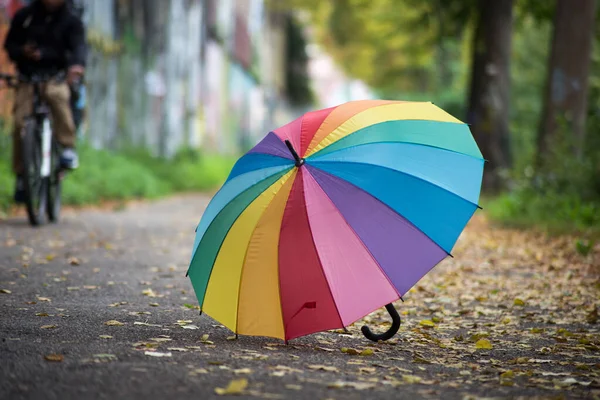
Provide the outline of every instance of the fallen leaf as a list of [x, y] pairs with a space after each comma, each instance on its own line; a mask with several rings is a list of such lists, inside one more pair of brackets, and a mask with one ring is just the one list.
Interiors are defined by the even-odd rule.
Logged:
[[338, 370], [337, 368], [333, 366], [321, 365], [308, 365], [307, 367], [310, 369], [316, 370], [320, 370], [332, 372], [338, 372]]
[[190, 375], [203, 374], [207, 374], [208, 372], [209, 371], [203, 368], [197, 368], [199, 369], [195, 369], [190, 372]]
[[320, 346], [316, 346], [316, 349], [319, 350], [320, 350], [328, 352], [333, 352], [336, 350]]
[[360, 352], [361, 357], [362, 356], [369, 356], [374, 354], [374, 350], [372, 349], [365, 349]]
[[186, 352], [189, 351], [189, 350], [185, 348], [173, 347], [168, 347], [167, 350], [172, 351], [182, 352]]
[[7, 294], [11, 294], [12, 292], [10, 290], [6, 289], [0, 289], [0, 293]]
[[41, 317], [48, 317], [49, 315], [48, 313], [42, 312], [41, 313], [37, 313], [34, 315]]
[[490, 341], [486, 339], [481, 339], [476, 342], [476, 349], [482, 349], [489, 350], [493, 348], [493, 347]]
[[78, 258], [74, 257], [70, 257], [68, 260], [68, 263], [73, 266], [77, 266], [81, 264], [81, 262]]
[[43, 329], [53, 329], [57, 328], [57, 325], [44, 325], [39, 328]]
[[146, 326], [155, 327], [162, 327], [162, 325], [157, 324], [153, 324], [137, 321], [136, 322], [135, 320], [134, 325]]
[[238, 395], [244, 392], [248, 385], [248, 379], [237, 379], [229, 382], [228, 386], [225, 388], [218, 388], [220, 387], [215, 388], [215, 393], [219, 395]]
[[507, 378], [505, 379], [513, 378], [514, 376], [514, 372], [511, 370], [507, 370], [509, 371], [506, 371], [501, 374], [500, 373], [500, 378]]
[[422, 378], [414, 375], [402, 375], [402, 380], [407, 383], [409, 384], [413, 384], [420, 383], [422, 380]]
[[251, 374], [253, 371], [251, 369], [247, 368], [243, 368], [241, 369], [237, 369], [232, 371], [236, 374]]
[[116, 320], [109, 320], [104, 323], [104, 325], [111, 326], [121, 326], [125, 325], [125, 324]]
[[341, 352], [346, 354], [353, 355], [357, 355], [361, 353], [357, 350], [352, 348], [341, 348]]
[[47, 302], [51, 302], [51, 299], [46, 297], [37, 297], [38, 301]]
[[420, 321], [420, 325], [426, 327], [435, 327], [435, 323], [433, 321], [424, 319]]
[[105, 339], [111, 339], [114, 337], [110, 335], [99, 335], [100, 338]]
[[285, 388], [291, 390], [296, 390], [298, 391], [302, 389], [302, 387], [301, 385], [291, 384], [287, 384], [286, 383]]
[[157, 297], [157, 294], [150, 288], [149, 288], [142, 291], [142, 294], [149, 297]]
[[150, 306], [155, 307], [159, 307], [159, 304], [157, 303], [149, 303]]
[[513, 304], [516, 306], [524, 306], [525, 304], [525, 303], [522, 299], [518, 298], [515, 299]]
[[231, 341], [237, 340], [237, 336], [233, 335], [234, 336], [228, 336], [226, 339], [226, 340]]
[[45, 360], [53, 362], [61, 362], [64, 360], [64, 356], [59, 354], [49, 354], [44, 356]]
[[328, 385], [329, 388], [344, 388], [349, 387], [358, 390], [362, 390], [374, 388], [376, 385], [375, 383], [361, 382], [336, 381]]
[[157, 357], [172, 357], [172, 353], [171, 352], [165, 353], [161, 352], [145, 351], [144, 354], [148, 356]]
[[195, 330], [199, 329], [199, 327], [195, 325], [191, 325], [191, 324], [189, 325], [183, 325], [182, 328], [186, 329]]

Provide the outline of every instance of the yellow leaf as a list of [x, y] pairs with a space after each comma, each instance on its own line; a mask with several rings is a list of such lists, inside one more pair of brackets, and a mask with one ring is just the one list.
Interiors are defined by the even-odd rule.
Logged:
[[234, 336], [229, 336], [225, 339], [229, 341], [237, 340], [237, 336], [233, 335]]
[[157, 297], [156, 293], [150, 288], [149, 288], [142, 291], [142, 294], [147, 296], [150, 297]]
[[479, 349], [484, 349], [489, 350], [493, 348], [493, 347], [489, 340], [485, 339], [481, 339], [476, 342], [476, 348]]
[[157, 303], [149, 303], [150, 306], [154, 307], [158, 307], [160, 305]]
[[517, 306], [524, 306], [525, 304], [525, 303], [522, 299], [518, 298], [517, 297], [514, 301], [514, 305]]
[[202, 335], [200, 340], [203, 341], [207, 341], [209, 337], [209, 334], [204, 334]]
[[64, 360], [64, 356], [63, 355], [55, 354], [49, 354], [44, 357], [45, 359], [45, 360], [53, 362], [61, 362]]
[[0, 289], [0, 293], [7, 294], [11, 294], [12, 292], [10, 290], [6, 289]]
[[110, 321], [106, 321], [104, 324], [108, 326], [122, 326], [125, 324], [116, 320], [108, 320]]
[[418, 383], [422, 381], [422, 378], [412, 375], [402, 375], [402, 377], [403, 381], [409, 384], [414, 384]]
[[58, 327], [55, 325], [44, 325], [39, 328], [44, 329], [53, 329]]
[[421, 320], [420, 323], [421, 326], [428, 327], [435, 327], [435, 323], [433, 321], [429, 320]]
[[242, 394], [248, 385], [248, 379], [236, 379], [238, 380], [233, 380], [229, 382], [228, 386], [225, 388], [215, 388], [215, 393], [219, 395], [235, 395]]
[[341, 348], [341, 352], [346, 354], [353, 355], [358, 355], [359, 353], [359, 351], [355, 349], [351, 348]]
[[361, 351], [360, 355], [363, 356], [369, 356], [374, 354], [374, 350], [372, 349], [365, 349]]
[[514, 372], [511, 370], [507, 370], [509, 371], [506, 371], [500, 375], [500, 378], [504, 378], [508, 379], [509, 378], [513, 378], [514, 376]]

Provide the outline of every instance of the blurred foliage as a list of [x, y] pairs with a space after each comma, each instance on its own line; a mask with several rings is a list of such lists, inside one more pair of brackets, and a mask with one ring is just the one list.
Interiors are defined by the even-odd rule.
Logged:
[[[273, 7], [296, 7], [308, 14], [317, 40], [349, 75], [361, 79], [374, 88], [380, 97], [391, 99], [430, 100], [454, 115], [464, 117], [472, 54], [472, 38], [477, 11], [482, 2], [475, 0], [291, 0]], [[551, 167], [545, 170], [534, 170], [533, 165], [536, 148], [536, 136], [539, 125], [556, 1], [515, 0], [511, 66], [510, 119], [514, 164], [507, 177], [511, 191], [485, 205], [490, 215], [498, 220], [521, 225], [536, 224], [555, 229], [561, 228], [583, 230], [600, 225], [600, 107], [600, 22], [596, 23], [597, 34], [590, 80], [589, 107], [585, 157], [577, 160], [568, 149], [569, 132], [564, 128], [561, 136], [564, 143], [556, 143], [552, 151]]]
[[[209, 155], [193, 150], [182, 150], [171, 160], [159, 159], [142, 150], [127, 150], [120, 152], [93, 149], [84, 143], [78, 147], [81, 163], [80, 168], [66, 177], [63, 187], [63, 203], [70, 205], [92, 204], [107, 200], [125, 200], [137, 198], [153, 198], [183, 191], [201, 191], [214, 189], [224, 183], [236, 159], [215, 155]], [[12, 204], [14, 185], [14, 179], [11, 169], [11, 144], [8, 129], [0, 130], [0, 211], [6, 211]]]
[[124, 49], [123, 43], [114, 40], [104, 35], [98, 31], [92, 29], [88, 31], [87, 37], [87, 41], [90, 48], [94, 50], [99, 52], [107, 57], [116, 56], [122, 53]]

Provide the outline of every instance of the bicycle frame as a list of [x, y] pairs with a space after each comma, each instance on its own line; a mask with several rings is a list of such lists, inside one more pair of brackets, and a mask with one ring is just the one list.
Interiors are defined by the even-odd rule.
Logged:
[[36, 125], [38, 128], [37, 134], [40, 135], [39, 140], [41, 144], [41, 155], [40, 176], [46, 178], [50, 176], [51, 170], [51, 163], [52, 133], [50, 122], [50, 114], [48, 106], [45, 103], [42, 98], [41, 89], [41, 82], [33, 82], [34, 94], [32, 117], [36, 119]]

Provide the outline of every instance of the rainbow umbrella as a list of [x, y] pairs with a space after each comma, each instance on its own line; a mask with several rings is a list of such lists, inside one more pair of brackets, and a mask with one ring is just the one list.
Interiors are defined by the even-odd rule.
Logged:
[[402, 102], [372, 100], [349, 102], [336, 107], [311, 112], [271, 132], [235, 164], [226, 182], [209, 204], [197, 228], [192, 258], [188, 272], [202, 311], [237, 334], [265, 336], [287, 340], [320, 331], [346, 327], [384, 305], [392, 312], [392, 302], [400, 298], [432, 268], [449, 254], [460, 234], [478, 206], [484, 161], [467, 125], [429, 102]]

